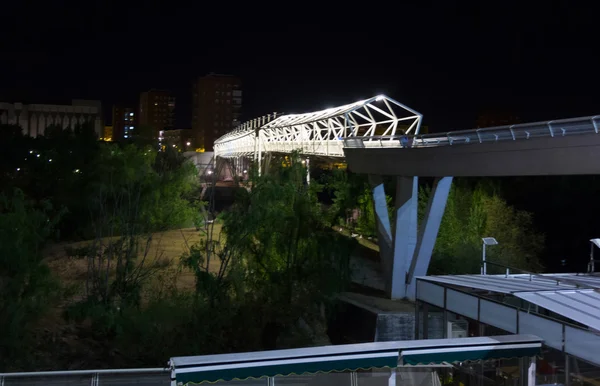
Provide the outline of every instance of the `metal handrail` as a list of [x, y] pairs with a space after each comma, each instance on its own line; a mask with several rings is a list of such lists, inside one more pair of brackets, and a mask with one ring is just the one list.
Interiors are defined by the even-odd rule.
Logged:
[[[484, 264], [489, 264], [507, 269], [506, 270], [505, 278], [510, 275], [510, 270], [516, 270], [528, 275], [529, 275], [529, 281], [532, 281], [532, 278], [538, 278], [543, 279], [549, 281], [556, 281], [557, 285], [561, 283], [569, 284], [575, 286], [576, 288], [595, 289], [595, 287], [589, 286], [575, 280], [553, 277], [549, 277], [541, 274], [510, 266], [497, 262], [493, 262], [488, 260]], [[480, 262], [480, 265], [483, 266], [484, 262]]]
[[359, 137], [353, 137], [353, 139], [373, 141], [389, 141], [406, 139], [411, 142], [411, 146], [401, 146], [415, 148], [433, 146], [441, 146], [476, 143], [493, 142], [508, 140], [514, 140], [529, 139], [533, 137], [553, 137], [570, 135], [599, 133], [599, 125], [600, 115], [566, 119], [503, 126], [436, 133], [427, 134]]
[[98, 374], [145, 374], [168, 373], [170, 372], [170, 368], [133, 368], [131, 369], [108, 369], [86, 370], [76, 370], [50, 371], [28, 372], [0, 373], [0, 379], [5, 378], [33, 377], [50, 376], [64, 376], [87, 375], [92, 376]]

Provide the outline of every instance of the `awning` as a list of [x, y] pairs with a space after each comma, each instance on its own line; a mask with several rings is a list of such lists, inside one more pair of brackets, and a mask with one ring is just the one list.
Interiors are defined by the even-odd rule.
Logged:
[[359, 369], [382, 368], [396, 368], [398, 363], [398, 349], [376, 353], [347, 355], [319, 356], [311, 358], [300, 358], [239, 363], [229, 364], [231, 363], [205, 366], [196, 366], [185, 368], [179, 368], [175, 373], [175, 381], [184, 385], [196, 383], [237, 380], [295, 374], [352, 371]]
[[540, 352], [542, 339], [531, 335], [511, 335], [504, 336], [383, 342], [379, 342], [268, 351], [170, 358], [171, 378], [179, 385], [185, 385], [216, 382], [280, 376], [337, 372], [349, 372], [361, 369], [375, 369], [396, 368], [400, 365], [434, 364], [444, 364], [463, 361], [513, 357], [532, 357]]
[[539, 355], [541, 351], [541, 343], [533, 343], [509, 345], [494, 345], [463, 347], [449, 348], [442, 348], [411, 350], [405, 350], [401, 352], [400, 363], [407, 365], [450, 363], [496, 359], [520, 357], [529, 357]]

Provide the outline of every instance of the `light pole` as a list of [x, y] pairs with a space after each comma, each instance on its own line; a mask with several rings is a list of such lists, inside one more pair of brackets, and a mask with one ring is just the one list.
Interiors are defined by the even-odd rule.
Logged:
[[594, 248], [594, 245], [600, 248], [600, 238], [595, 238], [589, 240], [591, 243], [590, 261], [588, 267], [588, 273], [591, 273], [595, 272]]
[[482, 258], [482, 260], [481, 274], [485, 275], [487, 274], [486, 253], [486, 246], [489, 245], [497, 245], [498, 243], [496, 239], [492, 237], [486, 237], [482, 238], [483, 243]]

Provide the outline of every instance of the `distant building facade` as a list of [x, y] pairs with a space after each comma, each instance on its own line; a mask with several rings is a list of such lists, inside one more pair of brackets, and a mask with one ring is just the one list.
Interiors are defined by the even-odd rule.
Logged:
[[138, 131], [150, 130], [150, 133], [144, 133], [140, 132], [136, 134], [154, 138], [158, 138], [160, 131], [165, 130], [173, 129], [174, 125], [174, 121], [175, 99], [169, 91], [153, 89], [149, 91], [141, 93], [138, 117]]
[[131, 138], [135, 135], [136, 120], [137, 116], [135, 109], [130, 107], [113, 106], [112, 115], [112, 121], [113, 133], [112, 137], [114, 141]]
[[167, 130], [161, 131], [160, 135], [162, 144], [167, 147], [173, 147], [183, 152], [192, 151], [194, 150], [192, 143], [193, 138], [191, 129], [173, 129], [171, 130]]
[[222, 75], [212, 73], [206, 76], [199, 77], [193, 86], [192, 105], [192, 119], [193, 147], [212, 151], [215, 140], [240, 124], [242, 97], [241, 80], [237, 77], [230, 75]]
[[113, 141], [113, 126], [104, 126], [104, 129], [102, 137], [100, 139], [104, 141]]
[[34, 137], [44, 135], [47, 127], [53, 125], [58, 125], [65, 129], [70, 128], [72, 129], [79, 124], [90, 123], [99, 137], [103, 136], [104, 127], [101, 102], [92, 100], [72, 100], [72, 105], [52, 105], [46, 104], [0, 103], [0, 124], [18, 124], [22, 129], [24, 134]]

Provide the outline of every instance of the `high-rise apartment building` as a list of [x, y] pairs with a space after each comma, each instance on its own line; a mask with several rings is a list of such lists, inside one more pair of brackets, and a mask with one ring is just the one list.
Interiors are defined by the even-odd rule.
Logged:
[[150, 130], [150, 133], [137, 133], [138, 135], [153, 138], [157, 138], [160, 131], [174, 128], [174, 120], [175, 98], [171, 95], [169, 91], [151, 89], [150, 91], [142, 92], [140, 96], [140, 102], [138, 120], [138, 131], [143, 131]]
[[240, 124], [240, 117], [242, 102], [241, 82], [239, 78], [229, 75], [212, 74], [201, 77], [194, 83], [192, 103], [192, 125], [193, 145], [197, 148], [202, 148], [212, 152], [214, 141], [218, 138], [231, 130]]
[[136, 113], [134, 108], [125, 107], [117, 106], [113, 106], [112, 115], [112, 140], [117, 141], [123, 139], [127, 139], [131, 138], [135, 135], [136, 119]]

